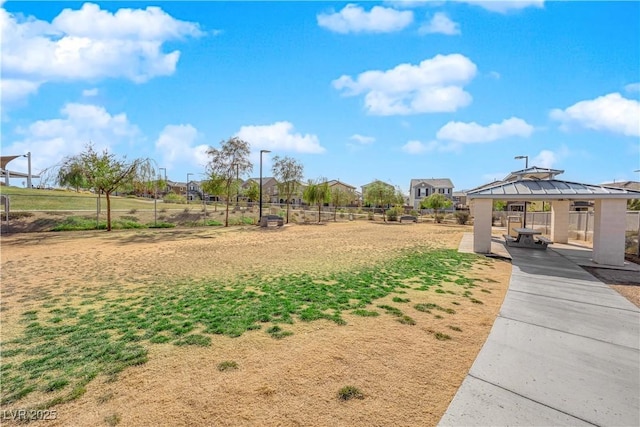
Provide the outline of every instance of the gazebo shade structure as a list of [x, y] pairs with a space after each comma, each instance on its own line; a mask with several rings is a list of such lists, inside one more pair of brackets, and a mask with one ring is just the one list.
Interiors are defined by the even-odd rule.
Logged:
[[493, 200], [546, 201], [551, 202], [551, 239], [556, 243], [568, 243], [569, 211], [570, 201], [581, 200], [594, 200], [595, 214], [593, 245], [593, 261], [600, 264], [620, 266], [624, 264], [626, 217], [626, 200], [631, 199], [640, 199], [640, 191], [580, 183], [553, 179], [555, 170], [550, 170], [549, 179], [516, 178], [520, 176], [530, 175], [530, 169], [509, 174], [510, 180], [480, 187], [467, 193], [468, 199], [474, 202], [474, 251], [480, 253], [490, 253]]

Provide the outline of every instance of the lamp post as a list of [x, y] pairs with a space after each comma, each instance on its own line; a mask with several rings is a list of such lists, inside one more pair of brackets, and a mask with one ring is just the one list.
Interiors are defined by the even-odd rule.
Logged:
[[188, 190], [189, 184], [189, 176], [194, 175], [193, 173], [187, 173], [186, 191], [186, 194], [187, 204], [189, 204], [189, 188]]
[[513, 158], [517, 160], [524, 159], [525, 159], [525, 169], [528, 168], [528, 156], [517, 156]]
[[31, 189], [32, 187], [32, 180], [31, 161], [31, 152], [29, 152], [26, 154], [22, 156], [27, 158], [28, 166], [27, 185], [26, 183], [27, 188]]
[[[515, 156], [514, 159], [518, 160], [523, 159], [525, 159], [525, 169], [528, 169], [528, 156], [524, 156], [523, 155], [519, 156]], [[527, 207], [527, 203], [525, 200], [524, 205], [524, 213], [523, 228], [526, 228], [526, 221]]]
[[270, 150], [260, 150], [260, 169], [259, 182], [260, 186], [259, 191], [259, 221], [261, 221], [262, 215], [262, 157], [263, 153], [270, 153]]

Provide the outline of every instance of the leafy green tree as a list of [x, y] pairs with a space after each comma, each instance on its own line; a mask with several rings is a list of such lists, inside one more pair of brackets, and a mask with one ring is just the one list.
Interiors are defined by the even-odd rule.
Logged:
[[452, 206], [452, 201], [442, 194], [438, 193], [434, 193], [420, 202], [420, 207], [424, 209], [433, 209], [435, 214], [435, 220], [438, 224], [443, 219], [438, 215], [440, 210]]
[[286, 213], [286, 223], [289, 223], [289, 218], [290, 202], [292, 197], [297, 191], [303, 178], [303, 165], [296, 160], [287, 156], [283, 157], [275, 156], [273, 159], [272, 171], [275, 178], [278, 183], [277, 185], [279, 193], [284, 196], [287, 208]]
[[383, 212], [383, 219], [386, 223], [386, 210], [389, 206], [402, 204], [404, 200], [401, 192], [393, 187], [380, 181], [376, 181], [368, 186], [363, 194], [364, 202], [373, 207], [380, 207]]
[[83, 152], [78, 155], [66, 158], [63, 162], [63, 167], [70, 164], [75, 165], [80, 170], [87, 187], [95, 190], [97, 194], [105, 194], [107, 205], [107, 231], [111, 231], [111, 202], [110, 197], [113, 192], [125, 188], [130, 187], [138, 175], [142, 165], [147, 164], [149, 160], [137, 159], [127, 163], [126, 158], [117, 159], [115, 155], [109, 153], [106, 149], [101, 153], [96, 152], [92, 145], [88, 145]]
[[88, 188], [88, 184], [84, 172], [82, 165], [77, 157], [67, 157], [59, 168], [56, 180], [59, 186], [69, 186], [74, 188], [78, 193], [80, 188]]
[[[218, 196], [223, 193], [225, 188], [225, 184], [224, 180], [219, 177], [209, 176], [201, 183], [201, 187], [204, 193], [212, 195]], [[214, 212], [217, 212], [217, 203], [214, 203]]]
[[330, 199], [330, 189], [328, 183], [325, 179], [320, 179], [316, 181], [309, 180], [307, 187], [303, 190], [303, 199], [310, 205], [318, 205], [318, 223], [322, 222], [321, 221], [321, 209], [324, 203], [328, 202]]
[[337, 211], [338, 207], [343, 206], [354, 199], [355, 195], [354, 191], [353, 191], [336, 186], [331, 192], [330, 197], [331, 204], [335, 205], [334, 206], [334, 221], [337, 221]]
[[249, 143], [237, 137], [233, 137], [225, 141], [221, 141], [219, 149], [211, 147], [207, 150], [210, 160], [207, 166], [207, 171], [210, 179], [214, 187], [220, 187], [226, 199], [226, 206], [225, 227], [228, 227], [229, 206], [232, 195], [237, 193], [239, 181], [236, 177], [243, 176], [251, 171], [253, 167], [249, 159], [250, 151], [250, 147]]
[[256, 181], [252, 180], [247, 187], [244, 192], [244, 194], [247, 198], [253, 202], [258, 201], [259, 197], [259, 185]]
[[506, 210], [507, 204], [507, 202], [503, 200], [494, 200], [493, 203], [493, 210], [496, 211], [502, 211]]

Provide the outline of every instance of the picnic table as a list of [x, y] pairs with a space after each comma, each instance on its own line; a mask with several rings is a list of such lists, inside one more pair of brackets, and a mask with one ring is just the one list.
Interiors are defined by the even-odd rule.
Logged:
[[526, 228], [514, 228], [513, 230], [519, 235], [515, 238], [506, 234], [504, 236], [507, 246], [514, 247], [518, 247], [536, 249], [541, 249], [545, 250], [552, 241], [542, 236], [541, 237], [542, 232], [534, 229]]

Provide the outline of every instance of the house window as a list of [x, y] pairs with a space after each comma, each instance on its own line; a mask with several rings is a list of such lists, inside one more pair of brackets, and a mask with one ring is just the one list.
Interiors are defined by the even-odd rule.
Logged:
[[416, 191], [416, 197], [419, 198], [420, 196], [420, 188], [417, 188]]

